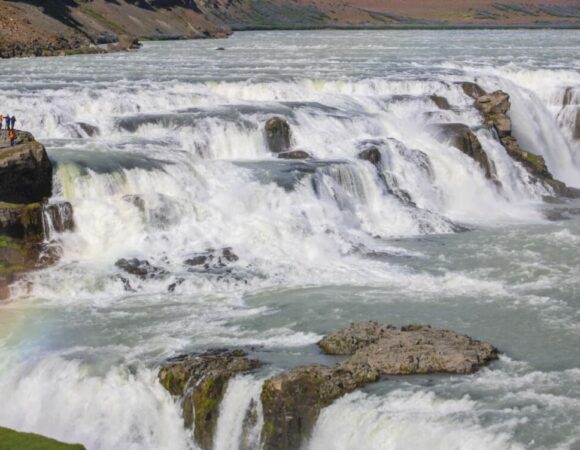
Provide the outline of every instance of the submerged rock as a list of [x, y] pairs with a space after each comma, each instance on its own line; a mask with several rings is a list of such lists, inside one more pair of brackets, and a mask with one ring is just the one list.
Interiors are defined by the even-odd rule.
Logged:
[[357, 156], [359, 159], [368, 161], [377, 167], [382, 161], [382, 156], [379, 149], [376, 147], [371, 147], [360, 152]]
[[53, 230], [58, 233], [61, 233], [69, 231], [74, 231], [75, 225], [72, 205], [68, 202], [57, 202], [45, 206], [44, 210], [52, 226]]
[[265, 130], [267, 145], [271, 152], [276, 153], [284, 152], [289, 150], [291, 133], [289, 124], [286, 120], [280, 117], [274, 117], [266, 121]]
[[87, 136], [92, 137], [96, 136], [100, 134], [100, 131], [98, 127], [87, 123], [81, 122], [79, 122], [78, 125], [81, 129]]
[[142, 280], [160, 278], [169, 274], [163, 269], [152, 265], [146, 260], [140, 260], [136, 258], [132, 259], [121, 259], [116, 262], [115, 266], [127, 273], [136, 276]]
[[283, 159], [301, 160], [308, 159], [312, 159], [311, 155], [305, 151], [301, 150], [295, 150], [291, 151], [288, 151], [282, 152], [278, 154], [278, 158]]
[[253, 370], [261, 366], [260, 361], [248, 358], [247, 354], [243, 351], [214, 350], [198, 355], [185, 355], [170, 359], [167, 364], [162, 367], [159, 373], [159, 381], [172, 395], [180, 397], [183, 411], [184, 425], [189, 428], [194, 427], [194, 437], [199, 447], [203, 450], [211, 450], [213, 446], [213, 439], [216, 428], [220, 404], [226, 390], [228, 382], [236, 374]]

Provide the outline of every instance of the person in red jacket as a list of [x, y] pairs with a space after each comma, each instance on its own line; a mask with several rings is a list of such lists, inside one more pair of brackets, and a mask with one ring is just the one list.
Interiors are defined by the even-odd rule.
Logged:
[[10, 141], [10, 145], [13, 146], [14, 146], [16, 136], [16, 132], [15, 134], [14, 130], [10, 130], [8, 134]]

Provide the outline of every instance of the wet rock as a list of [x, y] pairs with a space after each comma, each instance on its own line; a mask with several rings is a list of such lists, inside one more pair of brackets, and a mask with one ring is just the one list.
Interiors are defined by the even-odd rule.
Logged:
[[121, 259], [116, 262], [115, 266], [127, 273], [135, 276], [143, 280], [159, 278], [166, 276], [167, 272], [160, 268], [152, 265], [146, 260], [140, 260], [136, 258], [131, 259]]
[[266, 122], [265, 129], [266, 139], [268, 147], [273, 153], [281, 153], [289, 150], [291, 133], [289, 124], [286, 120], [280, 117], [273, 117]]
[[552, 221], [560, 221], [571, 220], [575, 216], [580, 215], [580, 208], [559, 208], [557, 209], [553, 209], [544, 211], [544, 216], [547, 220]]
[[511, 106], [508, 94], [502, 91], [497, 91], [492, 93], [481, 96], [476, 100], [475, 105], [478, 110], [484, 115], [486, 123], [493, 126], [497, 131], [500, 138], [511, 136], [512, 130], [512, 125], [511, 120], [507, 115], [508, 112]]
[[380, 165], [382, 161], [382, 156], [379, 149], [376, 147], [371, 147], [360, 152], [357, 156], [359, 159], [368, 161], [376, 166]]
[[194, 267], [202, 268], [206, 270], [222, 268], [226, 266], [229, 263], [237, 262], [240, 258], [234, 253], [231, 247], [226, 247], [221, 249], [208, 249], [204, 252], [196, 253], [192, 255], [184, 261], [184, 264]]
[[118, 36], [118, 39], [116, 43], [112, 43], [108, 45], [108, 52], [132, 51], [137, 50], [143, 46], [136, 37], [124, 34]]
[[278, 158], [283, 159], [301, 160], [308, 159], [312, 159], [312, 156], [308, 153], [302, 150], [295, 150], [291, 151], [288, 151], [282, 152], [278, 154]]
[[99, 135], [100, 131], [98, 127], [87, 123], [81, 122], [79, 122], [78, 125], [85, 134], [90, 137], [94, 137]]
[[264, 419], [262, 434], [263, 450], [297, 450], [301, 448], [305, 439], [309, 436], [322, 409], [330, 404], [336, 399], [362, 386], [378, 379], [378, 372], [371, 370], [348, 370], [340, 368], [332, 368], [316, 365], [298, 367], [269, 379], [264, 383], [261, 394]]
[[225, 51], [225, 48], [223, 47], [219, 47], [215, 49], [218, 51]]
[[515, 160], [519, 162], [532, 174], [541, 179], [552, 179], [553, 177], [549, 170], [543, 157], [527, 151], [521, 148], [516, 138], [512, 136], [500, 138], [501, 142], [509, 155]]
[[75, 225], [72, 205], [68, 202], [58, 202], [47, 205], [44, 210], [46, 215], [47, 215], [53, 230], [58, 233], [61, 233], [69, 231], [74, 231]]
[[461, 82], [460, 85], [465, 94], [474, 99], [476, 99], [486, 94], [486, 91], [480, 87], [480, 86], [475, 83], [471, 82]]
[[399, 330], [392, 328], [385, 330], [382, 336], [376, 341], [368, 346], [358, 350], [350, 358], [338, 365], [346, 370], [354, 370], [359, 365], [366, 369], [376, 370], [382, 375], [397, 375], [443, 373], [466, 374], [474, 373], [481, 367], [498, 358], [498, 350], [491, 345], [451, 331], [434, 329], [427, 325], [410, 325]]
[[426, 325], [409, 325], [400, 329], [371, 321], [352, 324], [346, 328], [330, 334], [320, 341], [319, 346], [330, 355], [352, 355], [332, 368], [318, 365], [302, 366], [272, 377], [264, 383], [261, 394], [264, 418], [262, 436], [263, 450], [299, 450], [310, 434], [322, 409], [338, 398], [360, 387], [378, 380], [381, 375], [398, 375], [440, 373], [469, 374], [499, 357], [497, 350], [491, 345], [451, 331], [434, 329]]
[[44, 237], [43, 206], [41, 203], [20, 204], [4, 203], [0, 203], [0, 236], [3, 236], [15, 239], [27, 240], [30, 242], [41, 242]]
[[444, 97], [436, 95], [431, 95], [429, 98], [433, 101], [438, 108], [444, 110], [449, 110], [452, 108], [451, 107], [447, 99]]
[[438, 126], [450, 140], [450, 144], [476, 161], [484, 171], [486, 178], [490, 179], [495, 177], [495, 171], [492, 163], [489, 159], [480, 142], [476, 135], [465, 124], [442, 124]]
[[247, 372], [258, 368], [261, 364], [258, 360], [250, 359], [245, 352], [238, 350], [231, 351], [225, 350], [214, 350], [198, 355], [184, 355], [169, 360], [167, 364], [162, 367], [159, 373], [159, 381], [172, 395], [180, 397], [183, 411], [184, 425], [189, 428], [193, 427], [195, 441], [202, 450], [211, 450], [213, 446], [213, 438], [215, 433], [219, 411], [219, 407], [225, 393], [229, 380], [238, 373]]
[[331, 333], [324, 337], [318, 344], [321, 349], [327, 354], [334, 355], [352, 355], [358, 350], [378, 341], [382, 337], [387, 336], [389, 332], [395, 328], [389, 325], [383, 325], [374, 321], [362, 322], [353, 323], [349, 326], [336, 332]]
[[580, 108], [577, 108], [575, 120], [575, 124], [573, 132], [573, 135], [574, 139], [580, 139]]
[[17, 131], [16, 145], [12, 147], [7, 146], [5, 136], [7, 132], [3, 131], [0, 140], [0, 201], [11, 203], [21, 203], [25, 204], [39, 202], [44, 200], [52, 195], [52, 166], [44, 147], [40, 143], [36, 142], [30, 133]]

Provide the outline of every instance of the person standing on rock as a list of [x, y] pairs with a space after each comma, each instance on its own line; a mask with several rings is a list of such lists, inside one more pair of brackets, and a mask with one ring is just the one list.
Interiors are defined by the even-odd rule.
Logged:
[[13, 146], [14, 146], [16, 135], [13, 129], [8, 132], [8, 134], [10, 141], [10, 145]]
[[8, 115], [5, 116], [6, 128], [8, 130], [10, 130], [10, 116]]
[[16, 117], [13, 115], [10, 122], [11, 124], [11, 130], [15, 130]]
[[2, 130], [3, 120], [4, 122], [4, 117], [1, 113], [0, 116], [0, 131]]

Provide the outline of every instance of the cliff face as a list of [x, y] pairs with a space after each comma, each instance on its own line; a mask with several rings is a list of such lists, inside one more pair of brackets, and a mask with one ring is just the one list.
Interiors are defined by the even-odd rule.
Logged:
[[580, 5], [577, 0], [513, 0], [508, 3], [499, 3], [492, 0], [388, 0], [132, 0], [16, 0], [8, 1], [0, 0], [0, 57], [59, 54], [63, 52], [81, 52], [96, 51], [95, 44], [116, 41], [120, 34], [151, 39], [168, 39], [226, 37], [232, 30], [286, 28], [361, 27], [466, 26], [550, 26], [561, 27], [580, 26]]
[[16, 146], [9, 146], [6, 138], [6, 131], [1, 131], [0, 136], [0, 300], [9, 297], [9, 285], [15, 280], [17, 275], [49, 264], [59, 257], [55, 246], [48, 245], [49, 229], [58, 232], [70, 230], [75, 226], [72, 217], [72, 207], [66, 202], [48, 204], [49, 199], [52, 194], [52, 166], [44, 147], [34, 139], [30, 133], [17, 131]]

